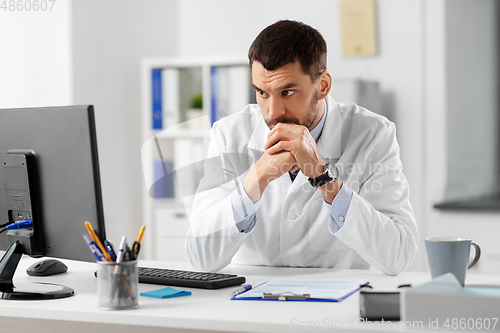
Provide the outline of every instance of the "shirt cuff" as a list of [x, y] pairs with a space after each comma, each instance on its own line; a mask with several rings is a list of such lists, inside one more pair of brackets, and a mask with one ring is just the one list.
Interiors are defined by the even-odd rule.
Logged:
[[244, 189], [243, 182], [240, 182], [237, 188], [232, 192], [231, 196], [231, 200], [233, 212], [234, 219], [237, 227], [240, 232], [244, 233], [248, 233], [254, 228], [256, 220], [256, 211], [260, 208], [261, 204], [261, 199], [254, 204]]
[[341, 188], [334, 199], [331, 205], [325, 201], [330, 213], [330, 219], [329, 226], [330, 232], [335, 233], [339, 231], [344, 225], [346, 216], [352, 199], [353, 192], [344, 182]]

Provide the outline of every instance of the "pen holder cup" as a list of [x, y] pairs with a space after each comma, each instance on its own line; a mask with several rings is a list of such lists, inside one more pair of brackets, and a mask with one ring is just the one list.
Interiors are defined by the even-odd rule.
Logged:
[[98, 262], [97, 277], [98, 309], [103, 310], [116, 310], [133, 309], [138, 308], [138, 270], [137, 261], [125, 261], [120, 263], [100, 261]]

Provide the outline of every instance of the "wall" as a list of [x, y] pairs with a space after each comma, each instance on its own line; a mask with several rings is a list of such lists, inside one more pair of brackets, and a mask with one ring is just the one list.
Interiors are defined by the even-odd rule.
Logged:
[[16, 107], [68, 105], [72, 103], [71, 40], [71, 2], [55, 2], [52, 11], [10, 11], [8, 3], [6, 10], [0, 10], [0, 108]]
[[122, 235], [135, 238], [142, 223], [141, 195], [145, 190], [140, 159], [141, 138], [140, 133], [140, 60], [145, 57], [173, 55], [177, 52], [178, 36], [177, 1], [146, 0], [142, 1], [120, 1], [74, 0], [72, 10], [73, 70], [74, 104], [91, 104], [95, 106], [103, 200], [108, 238], [117, 243]]
[[[432, 205], [444, 201], [449, 168], [453, 167], [452, 162], [448, 161], [449, 129], [451, 125], [447, 120], [456, 113], [457, 102], [461, 101], [466, 102], [478, 100], [477, 90], [480, 94], [490, 87], [481, 83], [479, 89], [473, 86], [463, 98], [464, 91], [460, 90], [456, 93], [452, 93], [453, 89], [449, 85], [450, 75], [456, 80], [465, 82], [464, 87], [470, 86], [468, 72], [447, 73], [447, 64], [455, 58], [455, 50], [446, 49], [447, 44], [446, 39], [452, 35], [472, 47], [482, 38], [467, 37], [467, 29], [474, 31], [479, 27], [482, 20], [491, 20], [492, 13], [481, 13], [477, 7], [466, 11], [467, 22], [462, 22], [457, 26], [450, 26], [451, 21], [457, 23], [457, 16], [447, 23], [446, 18], [463, 12], [468, 7], [463, 7], [462, 11], [456, 8], [451, 12], [447, 10], [448, 6], [470, 5], [476, 1], [460, 2], [453, 0], [441, 0], [439, 1], [427, 1], [426, 16], [427, 14], [426, 35], [427, 44], [425, 49], [426, 59], [425, 116], [422, 138], [425, 146], [424, 205], [424, 214], [426, 230], [425, 236], [451, 236], [471, 238], [482, 247], [482, 256], [480, 262], [470, 271], [486, 274], [500, 274], [500, 248], [498, 244], [497, 236], [500, 232], [500, 214], [491, 212], [466, 212], [462, 211], [452, 212], [435, 210]], [[471, 126], [482, 121], [481, 116], [476, 119], [476, 109], [455, 117], [465, 116], [469, 117]], [[476, 3], [492, 5], [493, 1], [485, 1]], [[469, 181], [467, 174], [463, 174], [463, 182]], [[475, 148], [482, 151], [482, 145]], [[424, 260], [424, 268], [428, 267]], [[467, 136], [466, 132], [462, 135]]]
[[[447, 113], [448, 159], [446, 200], [469, 198], [498, 192], [498, 157], [499, 150], [498, 115], [499, 110], [497, 97], [499, 89], [498, 80], [498, 42], [497, 24], [498, 14], [494, 0], [473, 1], [467, 0], [458, 0], [446, 2], [446, 52], [447, 95], [448, 103]], [[467, 181], [463, 182], [466, 174]]]

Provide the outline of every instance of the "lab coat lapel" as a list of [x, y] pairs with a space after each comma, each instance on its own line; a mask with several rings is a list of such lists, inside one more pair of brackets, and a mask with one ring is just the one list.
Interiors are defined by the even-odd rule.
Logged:
[[323, 158], [328, 161], [337, 162], [341, 155], [341, 143], [342, 121], [338, 104], [329, 96], [326, 98], [327, 104], [327, 116], [321, 136], [317, 144], [318, 150]]
[[254, 130], [249, 140], [248, 146], [246, 146], [250, 149], [260, 151], [262, 154], [264, 151], [264, 147], [267, 140], [267, 135], [270, 131], [264, 120], [262, 116], [261, 116], [260, 120]]

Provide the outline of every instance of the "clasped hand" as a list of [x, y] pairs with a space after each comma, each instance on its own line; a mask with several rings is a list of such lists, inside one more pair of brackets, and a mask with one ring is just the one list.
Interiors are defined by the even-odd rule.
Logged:
[[315, 178], [321, 175], [324, 171], [325, 162], [319, 153], [316, 143], [305, 126], [285, 123], [278, 123], [269, 133], [265, 147], [266, 151], [257, 162], [255, 166], [244, 179], [243, 185], [246, 192], [254, 203], [260, 199], [265, 189], [270, 182], [280, 177], [285, 173], [289, 171], [294, 172], [300, 167], [302, 173], [308, 177]]
[[326, 163], [319, 152], [315, 141], [306, 127], [301, 125], [286, 123], [278, 123], [268, 134], [266, 144], [264, 148], [269, 155], [274, 156], [280, 159], [284, 159], [279, 167], [286, 169], [290, 161], [280, 156], [285, 153], [289, 153], [293, 159], [293, 164], [291, 168], [280, 172], [279, 176], [288, 171], [293, 172], [299, 168], [304, 175], [308, 177], [315, 178], [323, 174]]

